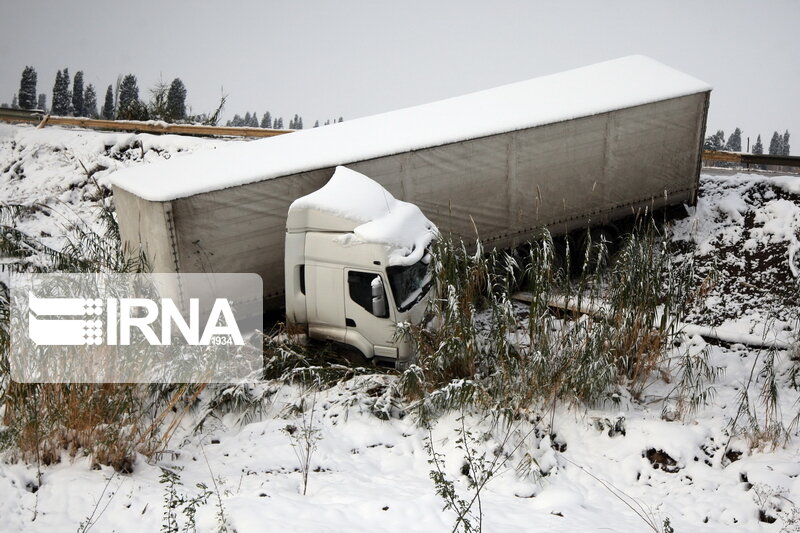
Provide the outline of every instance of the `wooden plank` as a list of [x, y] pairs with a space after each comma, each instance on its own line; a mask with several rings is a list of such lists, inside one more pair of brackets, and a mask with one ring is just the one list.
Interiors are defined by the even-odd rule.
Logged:
[[752, 164], [753, 165], [765, 165], [795, 167], [800, 167], [800, 156], [765, 155], [763, 154], [750, 154], [731, 152], [704, 150], [703, 152], [702, 159], [708, 161], [714, 161], [731, 162], [744, 165]]
[[0, 109], [0, 120], [17, 123], [23, 122], [41, 124], [71, 126], [93, 129], [113, 131], [124, 131], [160, 134], [171, 134], [201, 136], [270, 137], [290, 133], [295, 130], [281, 130], [246, 127], [227, 127], [186, 124], [174, 124], [152, 121], [146, 122], [113, 120], [91, 119], [80, 117], [69, 117], [45, 115], [43, 121], [41, 112], [33, 112], [25, 110]]
[[737, 153], [720, 151], [704, 150], [702, 156], [702, 160], [715, 161], [732, 162], [737, 163], [741, 163], [741, 154]]

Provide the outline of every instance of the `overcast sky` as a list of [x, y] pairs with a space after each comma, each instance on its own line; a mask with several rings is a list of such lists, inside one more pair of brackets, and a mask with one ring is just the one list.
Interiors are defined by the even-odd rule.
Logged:
[[348, 119], [419, 104], [632, 54], [645, 54], [713, 85], [708, 131], [724, 130], [727, 136], [737, 125], [744, 130], [743, 144], [760, 133], [766, 146], [774, 130], [790, 130], [794, 154], [800, 153], [800, 1], [594, 1], [415, 0], [219, 1], [142, 0], [124, 3], [83, 0], [26, 0], [5, 3], [0, 20], [0, 102], [10, 103], [25, 65], [34, 65], [39, 75], [38, 92], [46, 93], [49, 106], [56, 69], [84, 70], [85, 82], [96, 85], [100, 99], [119, 74], [135, 73], [142, 98], [158, 79], [182, 78], [188, 90], [188, 102], [194, 113], [213, 111], [222, 93], [229, 95], [224, 117], [268, 110], [287, 121], [296, 113], [302, 116], [306, 127], [340, 115]]

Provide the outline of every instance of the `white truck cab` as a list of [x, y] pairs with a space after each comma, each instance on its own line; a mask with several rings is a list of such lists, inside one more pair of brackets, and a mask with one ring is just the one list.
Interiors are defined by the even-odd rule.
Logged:
[[334, 341], [355, 347], [366, 356], [403, 366], [415, 356], [410, 341], [396, 338], [396, 324], [403, 322], [418, 323], [422, 318], [434, 285], [428, 249], [438, 230], [415, 205], [397, 200], [379, 184], [361, 174], [338, 166], [331, 180], [322, 188], [293, 202], [287, 215], [285, 249], [286, 321], [305, 327], [310, 338]]

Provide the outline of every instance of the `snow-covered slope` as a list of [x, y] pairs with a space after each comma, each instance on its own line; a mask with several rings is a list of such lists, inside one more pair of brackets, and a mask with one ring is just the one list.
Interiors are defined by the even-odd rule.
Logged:
[[773, 338], [765, 329], [771, 330], [785, 340], [797, 334], [797, 324], [793, 323], [800, 301], [797, 289], [800, 278], [800, 176], [782, 176], [766, 173], [748, 173], [726, 170], [709, 169], [701, 176], [699, 197], [696, 207], [690, 208], [689, 216], [674, 223], [672, 240], [682, 252], [675, 259], [682, 260], [690, 255], [696, 257], [702, 274], [717, 279], [701, 307], [689, 317], [690, 321], [726, 330]]
[[46, 244], [58, 247], [68, 225], [78, 220], [91, 221], [95, 218], [101, 199], [110, 203], [109, 175], [120, 169], [210, 149], [227, 143], [223, 141], [171, 135], [160, 136], [147, 134], [111, 133], [53, 127], [38, 129], [32, 126], [11, 126], [0, 122], [0, 201], [6, 204], [20, 204], [31, 208], [20, 218], [15, 221], [17, 228], [33, 236], [42, 237]]

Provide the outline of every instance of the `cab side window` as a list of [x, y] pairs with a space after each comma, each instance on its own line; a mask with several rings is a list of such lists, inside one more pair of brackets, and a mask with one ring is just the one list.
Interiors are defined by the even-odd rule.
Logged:
[[387, 318], [389, 315], [386, 294], [382, 279], [380, 275], [373, 273], [350, 271], [348, 273], [348, 287], [351, 300], [375, 316], [381, 318]]

